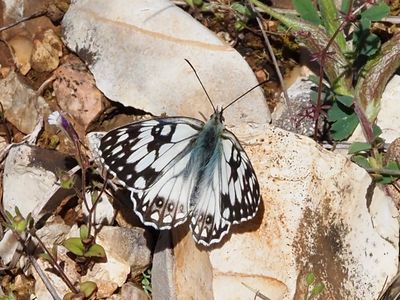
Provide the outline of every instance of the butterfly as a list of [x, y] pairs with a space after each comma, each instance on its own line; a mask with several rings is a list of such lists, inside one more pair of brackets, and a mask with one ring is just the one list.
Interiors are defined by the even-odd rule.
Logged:
[[[102, 165], [116, 181], [130, 191], [130, 196], [135, 212], [144, 224], [160, 230], [170, 229], [184, 223], [189, 219], [189, 225], [194, 239], [197, 243], [207, 246], [219, 242], [229, 231], [231, 225], [252, 219], [256, 215], [260, 202], [260, 190], [256, 175], [248, 156], [233, 133], [225, 128], [223, 113], [225, 109], [262, 83], [247, 91], [224, 108], [215, 108], [203, 86], [214, 112], [207, 122], [188, 117], [165, 117], [136, 122], [113, 130], [103, 136], [97, 149]], [[194, 71], [202, 86], [200, 79], [191, 64], [187, 61]]]

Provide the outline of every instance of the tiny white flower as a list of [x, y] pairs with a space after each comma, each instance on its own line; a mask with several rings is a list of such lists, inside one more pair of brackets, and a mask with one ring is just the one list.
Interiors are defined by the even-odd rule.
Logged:
[[48, 117], [48, 123], [51, 125], [55, 125], [59, 127], [63, 126], [62, 125], [62, 118], [61, 114], [57, 111], [53, 111]]
[[65, 118], [63, 114], [58, 111], [54, 111], [54, 112], [50, 114], [48, 118], [48, 122], [50, 125], [54, 125], [61, 129], [72, 141], [76, 141], [80, 140], [75, 130], [69, 121]]

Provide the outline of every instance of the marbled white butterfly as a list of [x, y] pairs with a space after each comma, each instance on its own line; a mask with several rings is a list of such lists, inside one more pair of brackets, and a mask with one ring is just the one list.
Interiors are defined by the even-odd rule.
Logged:
[[224, 127], [223, 111], [229, 106], [260, 85], [260, 83], [222, 109], [215, 109], [206, 91], [207, 96], [213, 107], [214, 111], [207, 123], [188, 117], [168, 117], [136, 122], [110, 131], [102, 138], [98, 149], [101, 162], [107, 171], [121, 184], [129, 190], [135, 212], [144, 224], [162, 230], [178, 226], [190, 218], [190, 227], [195, 241], [206, 246], [219, 242], [229, 231], [231, 224], [236, 224], [254, 218], [260, 202], [260, 191], [256, 175], [249, 159], [235, 135]]

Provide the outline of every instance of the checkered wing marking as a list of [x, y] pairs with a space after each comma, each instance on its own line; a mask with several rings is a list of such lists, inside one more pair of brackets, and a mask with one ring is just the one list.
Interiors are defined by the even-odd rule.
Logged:
[[131, 198], [136, 213], [144, 224], [160, 229], [169, 229], [186, 221], [188, 214], [188, 203], [196, 181], [196, 170], [191, 171], [188, 165], [193, 144], [205, 123], [191, 118], [163, 118], [134, 123], [111, 131], [104, 136], [99, 147], [100, 156], [103, 164], [110, 174], [131, 192]]
[[199, 186], [199, 197], [194, 208], [193, 208], [190, 226], [193, 236], [196, 242], [207, 246], [214, 243], [218, 243], [228, 232], [231, 224], [232, 223], [222, 218], [221, 211], [221, 185], [220, 187], [221, 181], [226, 180], [221, 177], [220, 166], [217, 162], [215, 166], [213, 173], [210, 177], [205, 179]]
[[254, 217], [258, 209], [260, 201], [260, 190], [258, 181], [256, 175], [249, 159], [246, 153], [233, 133], [225, 129], [222, 138], [222, 153], [220, 166], [221, 170], [221, 179], [220, 183], [221, 187], [221, 212], [224, 219], [234, 224], [237, 224], [250, 219]]
[[199, 197], [193, 210], [190, 225], [195, 241], [206, 246], [211, 244], [220, 242], [223, 237], [227, 234], [232, 223], [235, 224], [248, 220], [254, 217], [257, 211], [260, 200], [260, 194], [258, 182], [255, 173], [248, 157], [235, 136], [227, 130], [224, 130], [221, 141], [222, 143], [219, 153], [219, 158], [211, 172], [212, 176], [205, 177], [203, 182], [199, 183]]

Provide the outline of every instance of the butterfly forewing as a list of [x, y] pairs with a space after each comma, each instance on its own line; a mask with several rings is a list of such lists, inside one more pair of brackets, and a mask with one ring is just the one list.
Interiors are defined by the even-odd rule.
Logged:
[[160, 229], [168, 229], [182, 223], [187, 219], [188, 209], [188, 202], [196, 180], [189, 174], [183, 176], [188, 166], [192, 145], [204, 123], [196, 119], [184, 118], [162, 118], [134, 123], [111, 131], [103, 137], [99, 149], [102, 162], [108, 172], [130, 191], [135, 212], [141, 219], [144, 224]]

